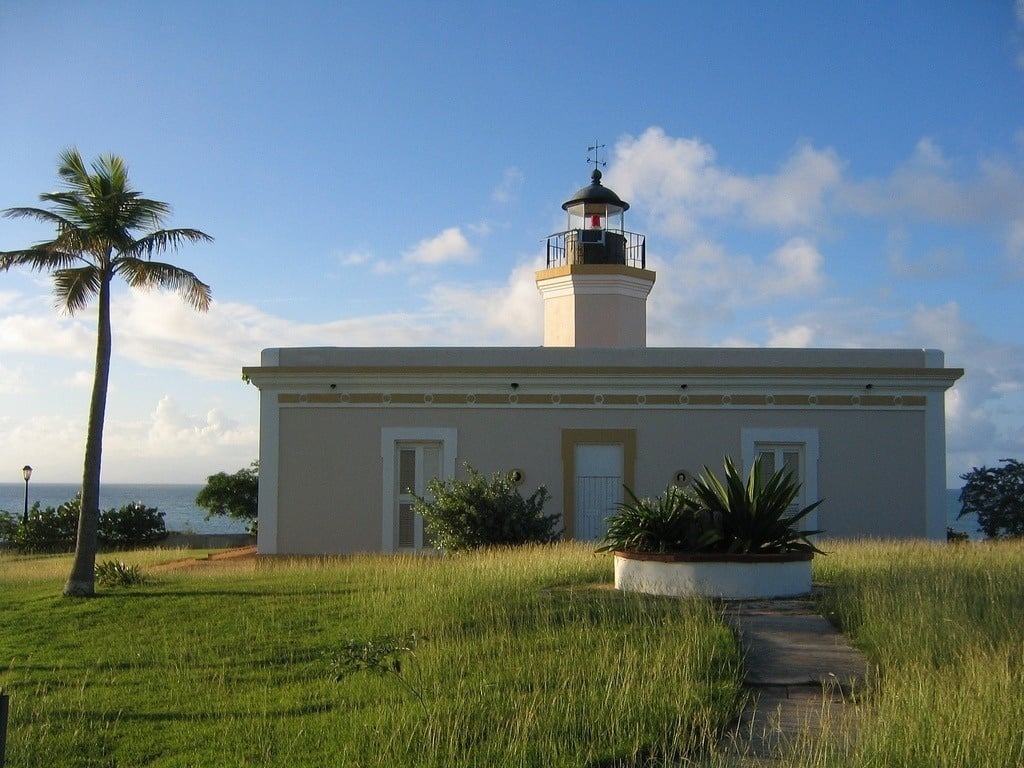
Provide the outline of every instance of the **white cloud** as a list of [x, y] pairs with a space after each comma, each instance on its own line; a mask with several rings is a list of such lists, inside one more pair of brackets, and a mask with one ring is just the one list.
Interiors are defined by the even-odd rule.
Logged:
[[766, 346], [785, 348], [808, 348], [812, 346], [815, 336], [815, 330], [808, 325], [800, 323], [786, 327], [777, 327], [773, 329]]
[[403, 253], [402, 260], [407, 263], [434, 265], [449, 263], [471, 263], [476, 259], [477, 251], [466, 238], [459, 227], [449, 227], [433, 238], [424, 239], [411, 249]]
[[28, 388], [26, 380], [22, 370], [15, 368], [11, 368], [0, 364], [0, 394], [7, 395], [12, 395], [27, 391]]
[[759, 293], [763, 296], [806, 296], [817, 292], [823, 287], [825, 280], [822, 270], [824, 262], [822, 255], [812, 243], [802, 238], [793, 238], [771, 253], [765, 266], [754, 268], [757, 279], [752, 287], [755, 294]]
[[502, 179], [492, 192], [491, 196], [494, 201], [503, 204], [507, 204], [516, 201], [524, 183], [525, 179], [524, 175], [520, 169], [516, 167], [509, 167], [504, 172]]
[[369, 263], [373, 260], [373, 254], [367, 251], [354, 251], [342, 254], [338, 257], [338, 261], [341, 266], [357, 266]]
[[840, 193], [841, 200], [851, 211], [865, 216], [896, 220], [914, 220], [932, 223], [963, 225], [989, 225], [1006, 226], [1011, 222], [1024, 218], [1024, 175], [1006, 158], [984, 159], [971, 176], [955, 177], [953, 167], [933, 140], [925, 138], [919, 141], [911, 157], [888, 177], [845, 182]]
[[543, 341], [543, 306], [535, 281], [536, 264], [530, 261], [521, 263], [515, 267], [504, 284], [492, 286], [468, 285], [436, 285], [430, 293], [430, 306], [437, 315], [444, 318], [444, 343], [453, 345], [536, 346]]
[[60, 315], [50, 308], [32, 315], [14, 314], [0, 317], [0, 351], [40, 355], [53, 355], [76, 358], [88, 358], [94, 354], [95, 332], [91, 325], [95, 318], [90, 310], [85, 310], [80, 316], [73, 318]]
[[617, 142], [609, 177], [614, 179], [616, 191], [625, 199], [644, 208], [659, 231], [679, 237], [693, 235], [703, 220], [731, 216], [751, 225], [784, 229], [817, 226], [824, 215], [827, 194], [841, 182], [842, 164], [833, 149], [820, 150], [802, 144], [775, 174], [746, 177], [732, 173], [718, 166], [713, 148], [697, 139], [670, 138], [659, 128], [650, 128], [638, 138], [627, 136]]

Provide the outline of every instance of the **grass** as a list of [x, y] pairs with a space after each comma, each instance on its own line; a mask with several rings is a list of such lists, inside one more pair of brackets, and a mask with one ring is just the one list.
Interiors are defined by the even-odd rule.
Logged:
[[[622, 595], [603, 586], [610, 580], [610, 559], [573, 544], [448, 558], [375, 557], [260, 560], [201, 569], [161, 571], [151, 566], [178, 555], [130, 552], [119, 559], [142, 566], [148, 582], [129, 589], [106, 590], [92, 601], [58, 597], [68, 558], [21, 558], [0, 554], [0, 685], [12, 696], [8, 757], [10, 768], [29, 766], [598, 766], [673, 765], [710, 749], [740, 703], [738, 650], [715, 605]], [[349, 640], [361, 645], [386, 636], [407, 637], [413, 632], [420, 639], [413, 654], [402, 654], [398, 675], [365, 670], [334, 680], [330, 666]]]
[[[589, 768], [724, 764], [715, 742], [741, 703], [737, 646], [713, 603], [621, 595], [610, 589], [611, 560], [577, 544], [446, 558], [361, 557], [227, 562], [205, 569], [160, 571], [157, 563], [184, 555], [151, 551], [118, 555], [148, 575], [144, 586], [106, 590], [93, 601], [59, 598], [68, 558], [0, 556], [0, 684], [12, 697], [8, 766], [578, 766]], [[951, 546], [921, 543], [829, 542], [829, 556], [815, 559], [815, 581], [824, 587], [819, 607], [847, 632], [878, 669], [876, 684], [861, 698], [859, 726], [852, 731], [840, 720], [802, 738], [783, 764], [795, 766], [918, 766], [930, 768], [1024, 766], [1024, 542]], [[331, 668], [345, 650], [414, 634], [416, 648], [391, 655], [401, 667], [353, 672], [335, 681]]]
[[879, 680], [866, 708], [857, 739], [840, 733], [831, 742], [842, 747], [832, 751], [819, 748], [812, 760], [794, 765], [839, 765], [991, 768], [1024, 765], [1024, 590], [1024, 541], [952, 545], [921, 543], [859, 542], [828, 545], [833, 555], [815, 560], [815, 578], [828, 585], [821, 606], [877, 666]]

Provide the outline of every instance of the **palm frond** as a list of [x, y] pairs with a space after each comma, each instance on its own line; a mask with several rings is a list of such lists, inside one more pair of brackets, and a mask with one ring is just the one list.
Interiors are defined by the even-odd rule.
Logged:
[[208, 311], [212, 298], [210, 287], [198, 279], [192, 272], [170, 264], [150, 261], [138, 258], [122, 256], [116, 260], [115, 271], [123, 276], [131, 287], [145, 289], [160, 287], [176, 291], [187, 304], [200, 311]]
[[60, 309], [68, 314], [73, 314], [88, 305], [89, 301], [99, 292], [102, 278], [102, 273], [100, 269], [92, 265], [71, 269], [59, 269], [54, 271], [54, 294], [57, 300], [57, 305]]
[[55, 225], [58, 229], [74, 226], [70, 220], [56, 212], [47, 209], [31, 207], [14, 207], [3, 210], [3, 216], [6, 218], [28, 218], [35, 219], [41, 222]]
[[18, 251], [0, 252], [0, 271], [5, 271], [15, 266], [24, 266], [36, 271], [52, 272], [57, 269], [70, 268], [81, 260], [76, 253], [37, 246], [33, 248]]
[[212, 242], [213, 238], [200, 230], [188, 228], [180, 228], [176, 229], [167, 229], [150, 232], [136, 240], [129, 252], [123, 252], [127, 255], [150, 258], [154, 254], [176, 249], [185, 243], [198, 242]]

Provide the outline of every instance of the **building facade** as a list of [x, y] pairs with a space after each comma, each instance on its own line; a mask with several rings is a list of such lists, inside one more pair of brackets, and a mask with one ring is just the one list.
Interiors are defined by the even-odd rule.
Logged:
[[623, 213], [630, 207], [605, 186], [596, 170], [592, 182], [563, 206], [570, 220], [566, 231], [549, 237], [547, 265], [535, 275], [544, 300], [545, 344], [538, 348], [278, 348], [263, 350], [260, 366], [244, 369], [244, 375], [261, 390], [259, 551], [268, 554], [300, 554], [419, 551], [425, 547], [422, 522], [413, 512], [413, 495], [422, 495], [430, 478], [455, 478], [467, 463], [480, 472], [515, 471], [527, 493], [544, 484], [552, 495], [546, 510], [561, 512], [565, 537], [596, 541], [603, 535], [604, 521], [628, 487], [639, 495], [658, 495], [671, 483], [686, 483], [706, 465], [720, 474], [724, 456], [732, 456], [747, 471], [758, 456], [769, 468], [789, 468], [801, 479], [804, 504], [824, 497], [814, 523], [831, 537], [945, 537], [945, 392], [964, 372], [946, 367], [938, 350], [888, 349], [646, 348], [646, 298], [656, 279], [647, 268], [644, 237], [624, 230]]

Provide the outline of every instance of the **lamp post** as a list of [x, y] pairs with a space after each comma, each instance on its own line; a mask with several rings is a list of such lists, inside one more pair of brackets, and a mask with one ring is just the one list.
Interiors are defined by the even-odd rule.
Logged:
[[24, 508], [23, 521], [26, 525], [28, 521], [28, 486], [32, 471], [32, 467], [28, 465], [25, 465], [22, 470], [25, 483]]

